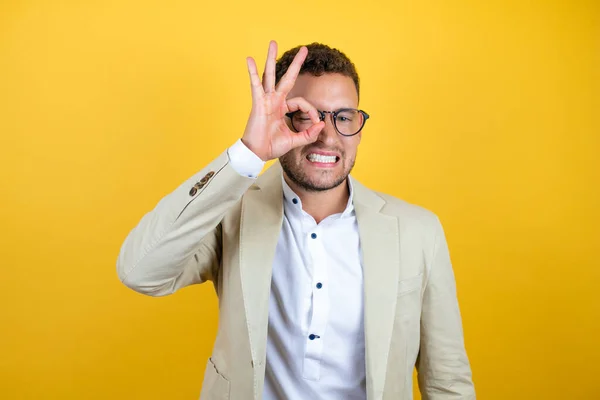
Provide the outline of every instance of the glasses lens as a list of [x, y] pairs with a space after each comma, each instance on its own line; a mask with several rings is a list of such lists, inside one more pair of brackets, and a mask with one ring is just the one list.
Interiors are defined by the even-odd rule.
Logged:
[[353, 135], [357, 133], [362, 127], [364, 122], [364, 117], [362, 113], [355, 109], [347, 109], [345, 110], [341, 110], [336, 114], [335, 123], [337, 130], [343, 135]]

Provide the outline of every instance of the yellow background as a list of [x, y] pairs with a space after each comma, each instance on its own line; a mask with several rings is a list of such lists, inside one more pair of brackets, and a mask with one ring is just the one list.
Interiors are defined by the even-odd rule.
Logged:
[[372, 115], [363, 136], [354, 175], [372, 188], [384, 191], [434, 210], [444, 222], [456, 272], [467, 346], [480, 399], [599, 399], [597, 382], [600, 371], [600, 264], [600, 183], [599, 140], [600, 2], [590, 0], [536, 1], [315, 1], [211, 2], [175, 0], [163, 1], [3, 1], [0, 6], [0, 240], [0, 399], [197, 399], [217, 324], [217, 302], [210, 285], [192, 287], [166, 298], [154, 299], [133, 293], [117, 281], [115, 259], [125, 235], [155, 203], [241, 136], [251, 103], [245, 57], [252, 54], [262, 66], [269, 39], [278, 39], [281, 50], [318, 40], [344, 50], [357, 65], [363, 82], [361, 106]]

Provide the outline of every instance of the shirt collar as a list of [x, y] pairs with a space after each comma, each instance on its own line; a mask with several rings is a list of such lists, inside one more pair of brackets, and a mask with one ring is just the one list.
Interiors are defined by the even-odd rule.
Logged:
[[[282, 183], [284, 198], [284, 207], [302, 211], [302, 203], [300, 198], [290, 187], [285, 180], [282, 173]], [[346, 180], [348, 186], [349, 192], [349, 196], [347, 204], [345, 210], [341, 214], [337, 214], [340, 218], [344, 218], [352, 215], [354, 211], [353, 198], [354, 192], [352, 182], [349, 176]]]

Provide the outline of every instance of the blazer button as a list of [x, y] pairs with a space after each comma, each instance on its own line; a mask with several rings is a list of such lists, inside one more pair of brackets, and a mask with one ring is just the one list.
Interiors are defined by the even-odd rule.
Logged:
[[200, 183], [204, 183], [203, 184], [207, 182], [208, 182], [209, 179], [208, 176], [204, 176], [200, 181]]
[[211, 172], [208, 172], [206, 176], [209, 178], [210, 178], [215, 175], [214, 171], [209, 171]]
[[197, 189], [195, 185], [194, 187], [192, 187], [189, 193], [189, 195], [193, 197], [197, 192]]

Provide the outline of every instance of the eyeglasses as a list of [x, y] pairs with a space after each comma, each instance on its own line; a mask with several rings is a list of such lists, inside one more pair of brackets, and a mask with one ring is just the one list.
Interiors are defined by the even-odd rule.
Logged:
[[[324, 121], [326, 116], [325, 114], [331, 114], [333, 124], [337, 132], [344, 136], [353, 136], [359, 133], [363, 128], [369, 116], [366, 112], [358, 109], [345, 108], [335, 111], [323, 111], [317, 110], [320, 121]], [[284, 114], [290, 119], [292, 127], [296, 132], [301, 132], [311, 127], [313, 123], [308, 113], [299, 110]]]

